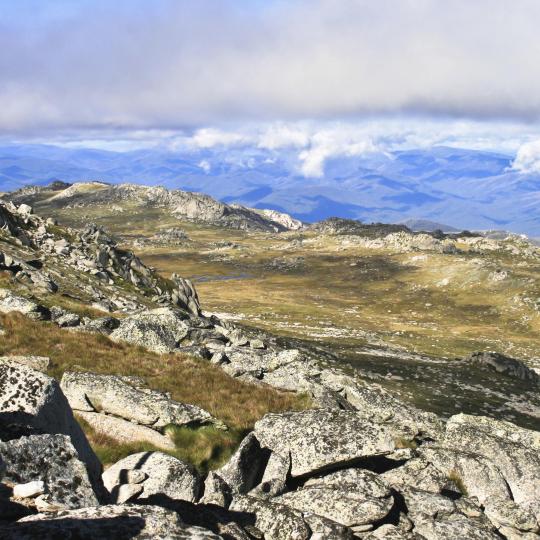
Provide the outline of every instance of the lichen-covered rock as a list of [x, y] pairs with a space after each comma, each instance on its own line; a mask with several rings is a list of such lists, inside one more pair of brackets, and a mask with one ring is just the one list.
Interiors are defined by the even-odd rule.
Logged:
[[511, 493], [511, 499], [523, 508], [532, 512], [540, 523], [540, 433], [522, 428], [508, 422], [500, 421], [488, 418], [460, 414], [450, 418], [442, 445], [460, 451], [471, 450], [490, 461], [500, 471]]
[[242, 442], [236, 451], [226, 464], [214, 473], [220, 477], [228, 484], [232, 493], [237, 494], [245, 494], [256, 486], [262, 476], [268, 462], [270, 455], [270, 450], [262, 448], [253, 433], [250, 433]]
[[273, 414], [269, 414], [256, 423], [254, 432], [261, 445], [283, 456], [291, 455], [291, 476], [296, 477], [319, 471], [333, 466], [345, 464], [365, 458], [386, 454], [394, 450], [397, 433], [393, 426], [375, 423], [359, 416], [356, 412], [336, 410], [308, 410], [308, 411]]
[[[440, 493], [444, 490], [449, 491], [457, 489], [449, 478], [452, 472], [456, 472], [452, 461], [448, 461], [448, 467], [441, 470], [428, 460], [423, 458], [414, 458], [407, 461], [401, 466], [385, 472], [380, 476], [389, 484], [398, 489], [402, 486], [409, 486], [426, 491], [434, 493]], [[430, 452], [431, 448], [426, 448], [426, 452]]]
[[438, 439], [444, 433], [444, 423], [434, 414], [419, 410], [403, 402], [384, 389], [376, 385], [363, 383], [337, 370], [326, 369], [321, 372], [320, 379], [321, 383], [342, 395], [361, 414], [376, 421], [383, 422], [390, 421], [415, 430], [422, 436], [427, 436], [433, 439]]
[[92, 483], [100, 483], [101, 465], [93, 451], [80, 427], [75, 420], [71, 409], [57, 382], [53, 379], [42, 373], [14, 363], [0, 363], [0, 419], [4, 426], [10, 425], [13, 430], [16, 425], [19, 433], [29, 428], [32, 433], [39, 432], [43, 433], [68, 435], [80, 459], [86, 464]]
[[151, 428], [134, 423], [127, 420], [109, 415], [91, 412], [77, 411], [77, 416], [81, 418], [90, 425], [95, 432], [111, 438], [120, 443], [125, 444], [131, 444], [139, 442], [144, 442], [165, 450], [173, 451], [176, 447], [173, 441], [168, 437]]
[[447, 540], [451, 539], [476, 540], [500, 540], [501, 537], [497, 534], [493, 527], [481, 520], [476, 520], [460, 515], [456, 515], [437, 519], [427, 519], [416, 521], [414, 531], [420, 535], [420, 538], [427, 540]]
[[111, 539], [120, 540], [136, 539], [143, 540], [161, 539], [174, 540], [217, 540], [221, 537], [204, 528], [185, 524], [175, 512], [158, 506], [146, 505], [107, 505], [93, 508], [64, 511], [53, 514], [38, 514], [24, 518], [13, 524], [0, 526], [0, 537], [6, 540], [33, 540], [37, 538], [44, 540], [55, 540], [61, 538], [67, 538], [81, 540]]
[[19, 312], [32, 319], [39, 320], [43, 320], [49, 318], [50, 315], [49, 310], [33, 301], [17, 295], [6, 289], [0, 289], [0, 312], [4, 313]]
[[35, 481], [43, 481], [47, 492], [50, 496], [53, 503], [69, 508], [79, 508], [98, 505], [98, 500], [90, 482], [85, 465], [81, 460], [67, 435], [34, 435], [0, 443], [0, 454], [6, 466], [5, 478], [14, 483], [20, 484]]
[[355, 527], [377, 522], [385, 517], [390, 511], [393, 506], [394, 502], [390, 489], [375, 473], [359, 469], [344, 469], [321, 478], [311, 479], [299, 490], [286, 493], [272, 500], [303, 512], [313, 513], [327, 518], [348, 527]]
[[[477, 497], [481, 504], [485, 504], [495, 500], [511, 500], [511, 495], [507, 483], [496, 465], [481, 455], [463, 450], [448, 449], [435, 447], [426, 447], [419, 450], [423, 458], [445, 476], [458, 479], [462, 487], [469, 496]], [[415, 486], [424, 489], [421, 485]], [[391, 471], [388, 475], [395, 471]]]
[[38, 371], [46, 372], [50, 364], [50, 357], [27, 355], [12, 355], [10, 356], [6, 356], [0, 357], [0, 362], [3, 362], [19, 364]]
[[182, 500], [194, 502], [199, 498], [202, 486], [202, 481], [199, 475], [192, 466], [169, 455], [159, 452], [141, 452], [129, 456], [119, 461], [104, 472], [102, 477], [105, 486], [111, 493], [124, 483], [129, 483], [124, 480], [127, 471], [142, 471], [147, 477], [141, 484], [144, 488], [137, 500], [148, 499], [153, 496], [165, 497], [175, 500]]
[[199, 424], [206, 424], [211, 423], [222, 427], [222, 423], [216, 419], [203, 409], [194, 405], [177, 402], [171, 399], [161, 392], [133, 386], [120, 377], [112, 375], [104, 375], [86, 372], [65, 372], [61, 381], [61, 386], [73, 410], [90, 412], [99, 411], [104, 412], [157, 429], [160, 429], [170, 424], [178, 425]]
[[253, 525], [263, 533], [265, 540], [308, 540], [311, 536], [311, 531], [304, 519], [301, 512], [279, 504], [254, 498], [249, 496], [237, 495], [231, 504], [230, 510], [240, 513], [239, 517], [243, 525]]
[[111, 340], [119, 342], [126, 342], [144, 347], [156, 353], [167, 353], [177, 348], [179, 342], [187, 336], [189, 327], [184, 321], [184, 317], [176, 310], [168, 308], [157, 308], [159, 309], [150, 310], [122, 319], [118, 328], [113, 331], [110, 335]]

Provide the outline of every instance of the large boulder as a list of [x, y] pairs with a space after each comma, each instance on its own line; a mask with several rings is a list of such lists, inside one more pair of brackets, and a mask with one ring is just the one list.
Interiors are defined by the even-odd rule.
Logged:
[[19, 312], [24, 315], [32, 319], [39, 320], [49, 319], [50, 315], [49, 310], [33, 301], [17, 295], [6, 289], [0, 289], [0, 312], [3, 313]]
[[104, 472], [102, 477], [105, 487], [114, 495], [120, 486], [129, 483], [130, 471], [138, 471], [147, 476], [141, 483], [143, 489], [137, 500], [156, 498], [161, 498], [194, 502], [199, 498], [202, 487], [202, 481], [199, 475], [192, 466], [169, 455], [159, 452], [141, 452], [129, 456], [119, 461]]
[[170, 451], [174, 451], [176, 447], [173, 440], [153, 429], [114, 416], [91, 412], [76, 411], [77, 416], [89, 424], [96, 433], [109, 437], [122, 444], [131, 444], [140, 442], [144, 442], [153, 445], [154, 447]]
[[269, 414], [256, 423], [254, 433], [260, 444], [278, 454], [291, 457], [291, 476], [296, 477], [315, 473], [320, 470], [331, 469], [372, 457], [388, 454], [395, 449], [397, 440], [411, 435], [401, 432], [396, 426], [376, 423], [362, 417], [355, 412], [338, 410], [327, 410], [320, 409], [278, 414]]
[[119, 342], [126, 342], [144, 347], [156, 353], [168, 353], [177, 348], [179, 342], [187, 336], [189, 328], [184, 321], [185, 317], [180, 311], [169, 308], [157, 308], [159, 309], [150, 310], [124, 318], [117, 329], [110, 334], [110, 339]]
[[351, 528], [360, 527], [378, 522], [387, 516], [394, 504], [390, 488], [374, 472], [358, 469], [345, 469], [330, 474], [324, 477], [311, 479], [299, 490], [286, 493], [272, 500], [305, 513], [312, 513], [322, 516]]
[[0, 455], [6, 467], [5, 479], [17, 484], [22, 484], [34, 481], [42, 481], [51, 503], [68, 508], [79, 508], [98, 505], [98, 499], [89, 479], [85, 464], [81, 460], [67, 435], [34, 435], [4, 442], [0, 442]]
[[488, 418], [460, 414], [449, 418], [442, 446], [455, 449], [459, 451], [472, 451], [490, 461], [501, 473], [511, 493], [512, 500], [524, 508], [534, 513], [540, 523], [540, 433], [522, 428], [508, 422], [500, 421]]
[[6, 540], [32, 540], [36, 538], [43, 540], [56, 540], [60, 538], [84, 540], [93, 540], [104, 538], [119, 540], [137, 539], [144, 540], [157, 539], [180, 540], [217, 540], [221, 537], [204, 528], [185, 524], [176, 512], [158, 506], [146, 505], [108, 505], [60, 512], [53, 514], [38, 514], [24, 518], [13, 524], [0, 526], [0, 537]]
[[144, 425], [150, 426], [155, 429], [160, 429], [170, 424], [180, 425], [212, 423], [221, 426], [223, 425], [203, 409], [194, 405], [176, 402], [163, 393], [146, 388], [133, 386], [123, 378], [112, 375], [104, 375], [86, 372], [65, 372], [61, 381], [61, 386], [73, 410], [91, 412], [98, 411], [108, 413]]
[[[84, 434], [76, 421], [66, 398], [55, 380], [42, 373], [15, 363], [1, 362], [0, 367], [0, 424], [2, 428], [4, 440], [23, 434], [43, 433], [50, 434], [63, 434], [69, 437], [80, 458], [85, 464], [93, 484], [100, 485], [101, 464], [91, 448]], [[16, 434], [10, 437], [10, 432]]]
[[374, 384], [367, 384], [339, 371], [331, 369], [326, 369], [321, 372], [320, 380], [323, 385], [339, 393], [362, 415], [375, 421], [382, 422], [390, 421], [417, 431], [420, 437], [428, 437], [432, 439], [438, 439], [444, 433], [444, 424], [435, 414], [422, 411], [405, 403], [386, 390]]
[[253, 525], [263, 533], [265, 540], [308, 540], [311, 536], [311, 530], [304, 519], [301, 512], [280, 504], [262, 500], [253, 497], [238, 495], [234, 499], [230, 507], [231, 510], [239, 513], [239, 517], [243, 526]]

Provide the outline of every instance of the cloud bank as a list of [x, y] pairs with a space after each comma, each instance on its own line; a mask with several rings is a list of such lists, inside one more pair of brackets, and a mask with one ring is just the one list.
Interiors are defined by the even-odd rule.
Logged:
[[[369, 117], [373, 115], [406, 114], [484, 119], [505, 119], [534, 122], [540, 118], [540, 36], [537, 23], [540, 18], [540, 3], [536, 0], [450, 0], [340, 0], [243, 0], [164, 0], [72, 1], [42, 2], [35, 0], [22, 0], [0, 4], [0, 133], [34, 134], [57, 130], [149, 129], [174, 130], [236, 122]], [[268, 133], [265, 145], [281, 145], [283, 140], [299, 147], [305, 146], [302, 132]], [[321, 159], [316, 151], [305, 155], [306, 168], [316, 172]], [[202, 142], [212, 143], [213, 132], [199, 133]], [[327, 143], [319, 141], [322, 155]]]
[[512, 169], [522, 173], [535, 173], [540, 174], [540, 139], [522, 145], [518, 150], [515, 159], [512, 164]]

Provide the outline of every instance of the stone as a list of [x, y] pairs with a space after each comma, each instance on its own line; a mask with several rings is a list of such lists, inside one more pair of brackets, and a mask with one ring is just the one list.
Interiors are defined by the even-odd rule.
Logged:
[[100, 482], [101, 465], [89, 444], [79, 425], [75, 420], [71, 409], [57, 382], [53, 379], [42, 373], [18, 364], [2, 362], [0, 366], [0, 414], [4, 425], [8, 424], [18, 426], [23, 430], [28, 429], [32, 432], [55, 434], [64, 434], [68, 436], [76, 450], [80, 459], [85, 463], [92, 482], [98, 486]]
[[115, 497], [114, 504], [122, 504], [136, 498], [143, 492], [144, 488], [141, 484], [124, 484], [120, 485], [115, 493]]
[[109, 437], [122, 444], [131, 444], [140, 442], [144, 442], [165, 450], [174, 451], [176, 447], [173, 441], [168, 437], [151, 428], [133, 423], [133, 422], [112, 416], [93, 412], [77, 411], [76, 415], [81, 418], [90, 425], [95, 432]]
[[0, 525], [0, 537], [10, 540], [32, 540], [36, 538], [51, 540], [58, 538], [86, 539], [85, 540], [106, 538], [147, 540], [151, 539], [184, 540], [188, 539], [199, 540], [217, 540], [221, 537], [204, 528], [184, 523], [176, 512], [158, 506], [146, 505], [107, 505], [76, 510], [61, 511], [53, 514], [37, 514], [24, 518], [13, 524]]
[[59, 434], [53, 435], [33, 435], [0, 443], [0, 454], [6, 466], [5, 479], [17, 484], [33, 482], [43, 482], [46, 491], [51, 497], [52, 502], [70, 508], [81, 508], [87, 506], [94, 506], [98, 504], [98, 499], [90, 481], [85, 465], [80, 459], [68, 436]]
[[119, 327], [110, 334], [110, 339], [118, 342], [122, 341], [141, 346], [159, 354], [168, 353], [177, 348], [179, 342], [187, 336], [188, 332], [188, 327], [179, 312], [170, 308], [160, 308], [146, 311], [139, 314], [131, 316], [121, 320]]
[[[442, 454], [440, 462], [445, 464], [444, 471], [435, 466], [428, 458], [414, 458], [409, 460], [401, 466], [382, 473], [381, 476], [387, 483], [398, 489], [402, 486], [409, 486], [434, 493], [440, 493], [444, 490], [449, 490], [456, 489], [449, 477], [451, 473], [456, 471], [454, 461], [449, 458], [454, 456], [449, 456], [448, 462], [445, 462], [445, 458]], [[431, 448], [426, 448], [426, 453], [437, 451]]]
[[522, 507], [533, 509], [538, 521], [540, 518], [540, 433], [522, 428], [508, 422], [500, 421], [485, 417], [477, 417], [469, 415], [460, 414], [451, 417], [447, 423], [446, 432], [442, 445], [460, 451], [471, 449], [494, 464], [505, 480], [511, 493], [511, 498]]
[[525, 363], [521, 361], [496, 352], [475, 352], [464, 358], [463, 361], [469, 363], [482, 369], [487, 369], [506, 376], [534, 383], [535, 384], [540, 384], [540, 376], [532, 369], [528, 367]]
[[276, 414], [268, 414], [255, 424], [254, 432], [261, 445], [283, 456], [291, 455], [291, 477], [297, 477], [333, 467], [340, 466], [366, 458], [388, 454], [395, 449], [396, 433], [392, 427], [366, 420], [354, 412], [337, 410], [307, 410], [307, 411]]
[[266, 347], [264, 343], [261, 339], [251, 339], [249, 342], [250, 347], [254, 349], [265, 349]]
[[55, 320], [56, 324], [61, 327], [75, 327], [79, 325], [81, 321], [80, 316], [74, 313], [66, 313]]
[[257, 439], [252, 432], [245, 437], [236, 451], [226, 464], [214, 473], [222, 478], [230, 488], [232, 494], [245, 494], [256, 486], [261, 478], [268, 462], [270, 455], [270, 451], [266, 449], [262, 449]]
[[394, 502], [390, 489], [375, 473], [360, 469], [344, 469], [320, 478], [310, 479], [301, 489], [286, 493], [272, 500], [296, 509], [304, 513], [313, 513], [327, 518], [348, 527], [356, 527], [377, 522], [383, 519], [392, 509]]
[[11, 356], [6, 356], [0, 357], [0, 362], [13, 363], [22, 365], [37, 371], [46, 372], [50, 365], [50, 357], [27, 355], [13, 355]]
[[0, 312], [3, 313], [19, 312], [29, 318], [36, 320], [44, 320], [50, 318], [49, 310], [33, 301], [17, 295], [6, 289], [0, 289]]
[[252, 524], [264, 533], [264, 540], [308, 540], [311, 536], [311, 531], [300, 512], [282, 505], [242, 495], [237, 495], [231, 503], [230, 510], [241, 513], [241, 519], [244, 525]]
[[107, 413], [157, 429], [173, 424], [179, 426], [193, 424], [213, 424], [223, 428], [223, 424], [203, 409], [194, 405], [176, 402], [160, 392], [148, 389], [143, 389], [129, 385], [123, 378], [113, 375], [104, 375], [86, 372], [65, 372], [61, 381], [61, 386], [72, 408], [77, 411], [93, 412], [98, 411]]
[[536, 533], [540, 532], [539, 524], [534, 515], [511, 500], [490, 500], [485, 509], [485, 513], [492, 523], [499, 528], [504, 527], [510, 527], [516, 530]]
[[[511, 500], [511, 495], [506, 481], [496, 465], [481, 455], [465, 451], [465, 449], [458, 450], [433, 447], [426, 447], [419, 450], [421, 457], [448, 478], [452, 477], [458, 480], [468, 496], [477, 497], [481, 504], [485, 504], [492, 500]], [[392, 474], [392, 470], [387, 476]], [[423, 488], [419, 485], [415, 487]]]
[[391, 421], [404, 427], [407, 426], [411, 429], [416, 431], [420, 437], [428, 437], [435, 440], [441, 437], [444, 431], [444, 423], [434, 414], [419, 410], [403, 402], [384, 389], [374, 384], [367, 384], [335, 370], [326, 369], [321, 372], [320, 379], [321, 383], [342, 395], [362, 415], [375, 421], [382, 422]]
[[17, 213], [21, 215], [26, 217], [31, 215], [32, 213], [33, 215], [33, 211], [32, 207], [27, 204], [23, 203], [24, 204], [19, 205], [17, 209]]
[[36, 480], [22, 484], [17, 484], [13, 486], [13, 496], [17, 498], [33, 498], [44, 493], [45, 489], [45, 483], [41, 480]]
[[414, 531], [419, 535], [421, 539], [430, 540], [447, 540], [451, 539], [482, 540], [500, 540], [500, 536], [496, 532], [491, 526], [484, 524], [486, 522], [469, 519], [464, 516], [453, 516], [434, 520], [428, 519], [416, 521]]
[[104, 472], [102, 477], [105, 486], [113, 495], [122, 481], [123, 477], [121, 471], [128, 470], [141, 471], [148, 476], [141, 484], [144, 488], [137, 500], [149, 499], [153, 496], [165, 497], [175, 500], [182, 500], [194, 502], [199, 498], [202, 487], [202, 480], [194, 468], [190, 465], [169, 455], [159, 452], [141, 452], [129, 456], [117, 462]]
[[261, 498], [267, 498], [274, 497], [282, 493], [285, 489], [291, 464], [290, 455], [282, 456], [276, 453], [272, 453], [269, 458], [262, 477], [259, 484], [249, 492], [250, 495]]
[[114, 330], [119, 327], [120, 321], [113, 317], [105, 316], [107, 317], [98, 317], [98, 318], [85, 321], [83, 325], [80, 326], [80, 329], [86, 332], [91, 332], [100, 333], [108, 335]]

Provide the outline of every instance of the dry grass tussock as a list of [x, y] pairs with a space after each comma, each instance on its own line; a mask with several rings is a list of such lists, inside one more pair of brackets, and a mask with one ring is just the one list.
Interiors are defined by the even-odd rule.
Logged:
[[[108, 374], [135, 375], [143, 377], [151, 388], [170, 392], [173, 399], [201, 406], [228, 425], [230, 429], [226, 432], [207, 427], [196, 429], [171, 429], [169, 435], [177, 442], [178, 454], [203, 469], [219, 465], [234, 449], [243, 436], [252, 428], [255, 422], [267, 413], [307, 408], [309, 402], [305, 396], [282, 392], [268, 387], [251, 385], [232, 378], [217, 367], [203, 360], [182, 354], [158, 355], [128, 344], [116, 344], [103, 335], [63, 330], [51, 323], [32, 321], [19, 314], [0, 315], [0, 324], [7, 330], [0, 342], [0, 355], [27, 354], [47, 356], [52, 359], [49, 374], [59, 380], [65, 370], [80, 370]], [[133, 452], [148, 449], [148, 445], [119, 445], [107, 437], [97, 435], [86, 425], [86, 432], [104, 463], [110, 463], [123, 456]]]

